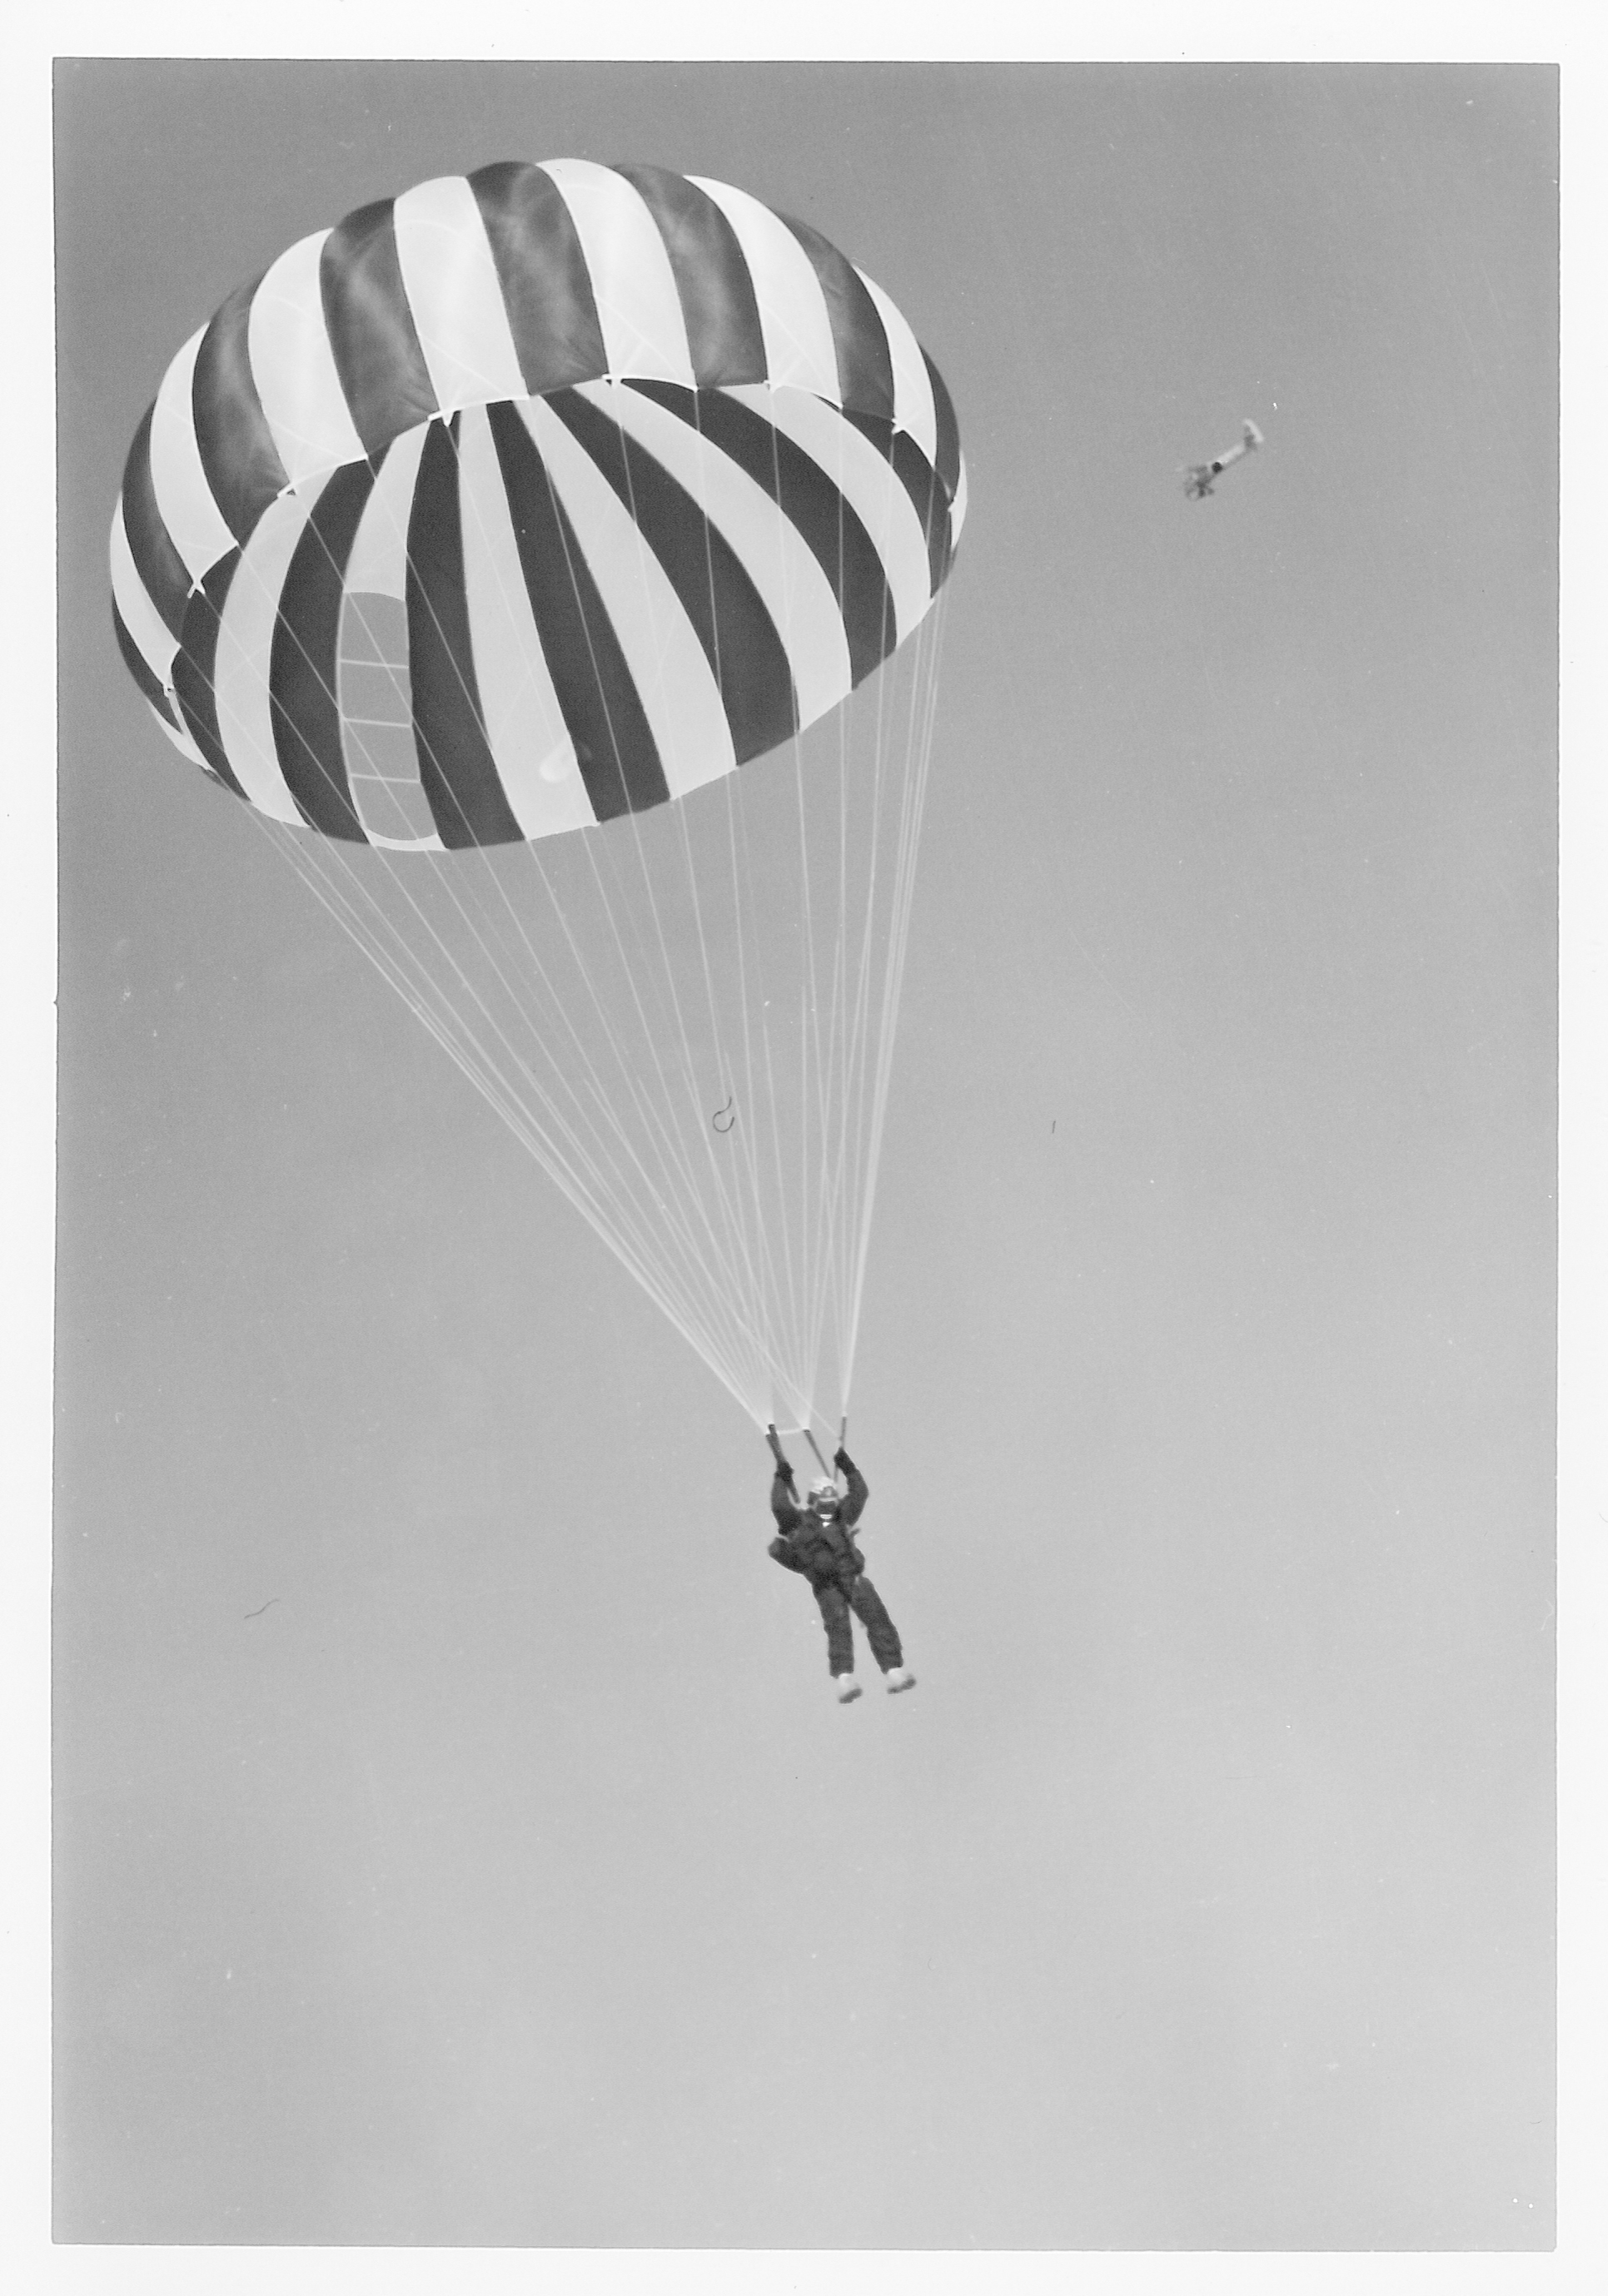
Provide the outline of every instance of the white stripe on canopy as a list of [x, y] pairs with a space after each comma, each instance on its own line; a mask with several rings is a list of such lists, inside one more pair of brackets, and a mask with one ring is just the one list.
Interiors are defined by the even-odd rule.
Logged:
[[346, 592], [374, 594], [399, 600], [406, 599], [406, 540], [411, 501], [429, 424], [422, 424], [398, 437], [390, 447], [360, 520], [344, 574]]
[[957, 543], [964, 522], [968, 498], [968, 487], [965, 458], [962, 454], [956, 491], [950, 512], [951, 545]]
[[799, 240], [783, 221], [756, 199], [734, 187], [712, 179], [688, 177], [718, 205], [734, 231], [755, 287], [766, 349], [767, 376], [773, 386], [792, 385], [839, 404], [841, 396], [835, 343], [826, 304], [813, 265]]
[[235, 538], [218, 507], [204, 472], [193, 422], [193, 385], [196, 357], [206, 329], [199, 329], [168, 366], [153, 407], [150, 440], [152, 481], [160, 518], [193, 581], [199, 582], [217, 562], [234, 549]]
[[895, 424], [909, 435], [935, 465], [937, 457], [937, 415], [931, 383], [921, 347], [910, 325], [883, 291], [856, 266], [857, 272], [876, 306], [887, 336], [895, 379]]
[[426, 182], [396, 199], [393, 213], [398, 261], [414, 324], [441, 411], [525, 395], [525, 385], [489, 243], [473, 193], [462, 175]]
[[345, 399], [324, 321], [319, 272], [320, 255], [330, 233], [323, 230], [297, 242], [270, 267], [253, 295], [248, 324], [249, 357], [259, 399], [283, 465], [292, 484], [365, 456], [365, 450]]
[[558, 185], [575, 226], [589, 274], [610, 372], [691, 384], [695, 381], [681, 302], [669, 256], [652, 211], [628, 180], [608, 168], [587, 160], [566, 159], [542, 162], [542, 170]]

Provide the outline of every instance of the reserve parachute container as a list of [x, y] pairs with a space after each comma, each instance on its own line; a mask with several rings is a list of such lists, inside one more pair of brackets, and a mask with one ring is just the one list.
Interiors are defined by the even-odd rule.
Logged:
[[890, 298], [816, 233], [727, 184], [647, 166], [504, 163], [427, 183], [300, 241], [226, 301], [173, 359], [130, 451], [110, 539], [114, 629], [127, 664], [169, 742], [267, 835], [759, 1425], [835, 1427], [849, 1402], [933, 723], [942, 601], [965, 510], [965, 477], [953, 409], [939, 374]]

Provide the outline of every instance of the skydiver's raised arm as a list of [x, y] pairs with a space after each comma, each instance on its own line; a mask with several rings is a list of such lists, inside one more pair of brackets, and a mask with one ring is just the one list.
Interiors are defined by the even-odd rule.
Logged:
[[833, 1464], [846, 1476], [847, 1490], [840, 1512], [840, 1519], [847, 1528], [857, 1524], [868, 1496], [868, 1487], [864, 1477], [841, 1445], [834, 1456]]
[[784, 1533], [790, 1533], [799, 1523], [800, 1517], [792, 1469], [783, 1450], [775, 1425], [773, 1422], [766, 1428], [767, 1439], [775, 1464], [770, 1498], [772, 1512]]
[[800, 1511], [797, 1504], [792, 1469], [785, 1461], [779, 1461], [773, 1478], [770, 1495], [771, 1512], [784, 1533], [791, 1533], [800, 1521]]

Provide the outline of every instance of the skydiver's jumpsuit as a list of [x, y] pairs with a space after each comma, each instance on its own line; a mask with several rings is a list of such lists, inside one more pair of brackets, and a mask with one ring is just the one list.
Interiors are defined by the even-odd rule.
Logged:
[[782, 1535], [769, 1543], [768, 1553], [780, 1565], [807, 1576], [821, 1611], [828, 1644], [829, 1672], [833, 1677], [854, 1671], [851, 1613], [859, 1618], [878, 1665], [884, 1673], [903, 1664], [899, 1636], [882, 1602], [865, 1572], [864, 1562], [850, 1534], [869, 1496], [867, 1484], [841, 1448], [833, 1459], [847, 1479], [849, 1490], [836, 1515], [825, 1521], [797, 1504], [787, 1478], [778, 1470], [773, 1480], [770, 1505]]

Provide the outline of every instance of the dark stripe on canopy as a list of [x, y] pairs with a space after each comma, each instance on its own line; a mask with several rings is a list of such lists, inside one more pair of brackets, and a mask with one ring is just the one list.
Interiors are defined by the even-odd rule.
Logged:
[[939, 480], [952, 501], [958, 488], [961, 461], [957, 422], [950, 396], [936, 365], [923, 349], [923, 356], [932, 389], [937, 422], [935, 464]]
[[589, 274], [575, 225], [558, 187], [543, 170], [526, 162], [496, 162], [477, 170], [467, 178], [481, 214], [526, 387], [532, 395], [603, 375], [608, 364]]
[[892, 433], [891, 459], [923, 524], [928, 548], [931, 586], [934, 597], [948, 576], [952, 558], [948, 495], [939, 481], [937, 472], [915, 442], [903, 431]]
[[797, 698], [785, 644], [742, 562], [723, 535], [708, 521], [696, 499], [603, 409], [572, 391], [554, 394], [548, 403], [609, 481], [663, 570], [698, 636], [720, 692], [738, 763], [760, 756], [798, 731]]
[[308, 823], [328, 837], [367, 842], [350, 793], [344, 757], [337, 681], [344, 572], [362, 512], [373, 488], [376, 468], [362, 462], [338, 470], [321, 492], [293, 552], [280, 593], [270, 653], [269, 694], [276, 755], [286, 783]]
[[485, 729], [472, 660], [472, 643], [464, 580], [457, 447], [457, 416], [449, 424], [431, 423], [426, 431], [409, 514], [406, 586], [413, 718], [421, 782], [442, 841], [449, 849], [519, 841], [523, 834], [502, 789]]
[[834, 340], [841, 405], [861, 413], [893, 421], [895, 412], [895, 387], [892, 360], [881, 314], [862, 279], [841, 252], [809, 226], [787, 216], [780, 217], [808, 256], [824, 297]]
[[319, 257], [320, 286], [325, 324], [341, 387], [357, 431], [371, 455], [439, 411], [439, 403], [419, 342], [403, 279], [395, 235], [393, 201], [388, 198], [352, 212], [331, 231]]
[[182, 732], [184, 728], [164, 686], [133, 638], [113, 598], [111, 604], [114, 634], [126, 665], [145, 698], [162, 718], [176, 730]]
[[222, 515], [239, 543], [247, 541], [267, 507], [290, 483], [264, 413], [250, 365], [249, 341], [250, 314], [259, 280], [232, 293], [213, 316], [198, 348], [192, 388], [193, 420], [204, 474]]
[[891, 650], [898, 635], [892, 599], [880, 555], [858, 515], [818, 463], [750, 406], [717, 392], [695, 394], [679, 386], [644, 379], [628, 384], [681, 416], [741, 468], [776, 504], [811, 550], [833, 589], [842, 618], [854, 685], [859, 685]]
[[767, 375], [764, 336], [752, 278], [735, 233], [723, 211], [706, 193], [683, 176], [658, 167], [616, 162], [612, 170], [630, 182], [652, 212], [669, 259], [685, 325], [694, 375], [701, 386], [763, 382]]
[[166, 626], [176, 639], [182, 631], [193, 579], [164, 523], [157, 504], [150, 461], [150, 444], [154, 406], [148, 408], [135, 435], [125, 468], [122, 494], [124, 524], [135, 568], [143, 584]]
[[247, 795], [226, 758], [219, 732], [214, 682], [217, 638], [221, 617], [242, 553], [237, 548], [212, 568], [191, 600], [173, 668], [174, 691], [190, 733], [213, 772], [239, 797]]
[[901, 481], [920, 521], [927, 545], [931, 594], [935, 595], [950, 570], [948, 500], [931, 463], [909, 435], [885, 422], [874, 421], [845, 409], [845, 417], [889, 460]]
[[554, 495], [539, 454], [517, 411], [505, 403], [487, 408], [527, 590], [541, 644], [591, 803], [599, 820], [664, 802], [669, 791], [651, 727], [614, 630], [569, 518]]

